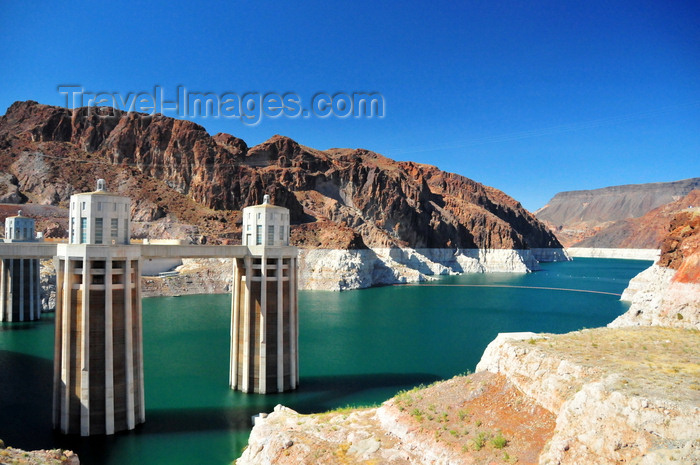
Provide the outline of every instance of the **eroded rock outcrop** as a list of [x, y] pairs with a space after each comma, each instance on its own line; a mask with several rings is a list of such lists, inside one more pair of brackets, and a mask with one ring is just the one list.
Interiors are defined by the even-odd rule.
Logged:
[[[38, 204], [65, 205], [71, 193], [93, 189], [94, 178], [107, 178], [112, 189], [135, 198], [131, 215], [140, 221], [169, 225], [183, 223], [195, 226], [208, 243], [232, 241], [240, 237], [240, 208], [261, 202], [263, 194], [270, 194], [273, 203], [291, 209], [294, 244], [330, 248], [384, 248], [389, 247], [474, 249], [499, 249], [562, 248], [554, 236], [520, 204], [502, 192], [458, 175], [444, 172], [432, 166], [394, 161], [364, 149], [332, 149], [319, 152], [280, 135], [250, 149], [242, 140], [222, 133], [210, 137], [202, 127], [189, 121], [93, 108], [70, 110], [29, 101], [14, 103], [0, 120], [0, 171], [16, 177], [18, 192]], [[167, 228], [153, 229], [165, 233]]]
[[484, 250], [473, 249], [459, 250], [444, 248], [423, 249], [401, 248], [374, 248], [370, 249], [299, 249], [299, 284], [301, 289], [330, 290], [341, 290], [358, 289], [378, 285], [398, 284], [425, 281], [441, 275], [468, 273], [499, 272], [527, 272], [539, 269], [538, 262], [531, 250], [488, 249]]
[[700, 329], [700, 208], [691, 208], [677, 213], [671, 221], [668, 232], [662, 243], [661, 254], [657, 263], [633, 278], [620, 300], [631, 301], [629, 310], [608, 325], [612, 327], [655, 325]]
[[666, 465], [694, 465], [700, 458], [700, 408], [697, 404], [697, 371], [700, 366], [700, 347], [697, 332], [683, 329], [645, 327], [619, 329], [601, 328], [560, 335], [525, 333], [500, 334], [487, 348], [475, 373], [400, 393], [377, 408], [302, 415], [281, 406], [257, 421], [244, 454], [236, 463], [240, 465], [365, 463], [445, 465], [514, 463], [548, 465], [616, 465], [620, 463]]
[[[477, 369], [503, 374], [541, 405], [557, 415], [557, 424], [553, 435], [540, 456], [539, 464], [566, 464], [595, 463], [600, 465], [624, 463], [652, 463], [663, 464], [680, 463], [691, 464], [700, 459], [700, 408], [697, 404], [695, 371], [700, 364], [698, 338], [694, 331], [666, 328], [645, 327], [619, 329], [601, 328], [562, 335], [508, 334], [501, 335], [489, 345]], [[638, 357], [640, 352], [645, 353], [645, 358]]]
[[77, 455], [71, 451], [61, 450], [57, 449], [51, 450], [46, 450], [26, 451], [10, 447], [5, 447], [3, 441], [0, 439], [0, 463], [4, 464], [31, 465], [81, 465]]

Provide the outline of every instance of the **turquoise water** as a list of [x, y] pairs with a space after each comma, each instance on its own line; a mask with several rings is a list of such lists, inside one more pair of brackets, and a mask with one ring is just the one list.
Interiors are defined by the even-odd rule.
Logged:
[[[616, 295], [540, 289], [535, 287], [565, 288], [620, 294], [632, 277], [651, 264], [647, 261], [595, 259], [578, 259], [572, 262], [547, 264], [537, 273], [450, 276], [421, 285], [385, 287], [339, 293], [312, 291], [300, 291], [300, 389], [292, 393], [264, 396], [232, 392], [228, 387], [230, 295], [144, 299], [143, 304], [146, 407], [146, 423], [133, 432], [91, 439], [61, 437], [51, 431], [51, 402], [53, 327], [52, 315], [35, 324], [0, 325], [0, 437], [9, 445], [29, 449], [61, 447], [78, 451], [83, 465], [111, 464], [150, 465], [221, 465], [231, 463], [245, 446], [250, 429], [250, 416], [282, 403], [302, 412], [315, 412], [349, 404], [378, 403], [404, 388], [473, 370], [485, 347], [498, 333], [512, 331], [561, 332], [605, 325], [628, 308]], [[528, 287], [471, 287], [487, 285]]]

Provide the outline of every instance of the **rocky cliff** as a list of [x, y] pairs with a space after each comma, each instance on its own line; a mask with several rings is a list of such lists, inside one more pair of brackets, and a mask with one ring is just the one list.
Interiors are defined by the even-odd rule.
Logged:
[[667, 234], [662, 242], [661, 254], [657, 263], [633, 278], [620, 299], [631, 302], [630, 309], [608, 325], [614, 327], [653, 325], [700, 329], [700, 208], [691, 208], [677, 213], [670, 222]]
[[0, 120], [0, 170], [3, 174], [4, 200], [65, 206], [70, 194], [93, 189], [94, 179], [104, 177], [115, 191], [134, 197], [132, 214], [137, 223], [136, 233], [141, 236], [186, 234], [193, 240], [222, 243], [240, 236], [240, 209], [261, 202], [264, 193], [270, 194], [274, 203], [289, 208], [294, 226], [293, 237], [295, 244], [339, 248], [387, 247], [517, 249], [561, 247], [553, 235], [515, 200], [495, 189], [427, 165], [393, 161], [371, 151], [344, 149], [315, 150], [280, 135], [250, 149], [244, 141], [224, 133], [211, 136], [194, 122], [87, 107], [73, 111], [29, 101], [14, 103]]
[[[552, 229], [563, 244], [568, 247], [658, 248], [660, 239], [664, 235], [669, 213], [693, 204], [697, 197], [677, 202], [695, 189], [700, 189], [700, 178], [692, 178], [675, 182], [614, 186], [600, 189], [563, 192], [556, 194], [547, 205], [536, 211], [535, 215]], [[645, 218], [640, 218], [653, 210], [668, 204], [672, 204], [669, 208], [656, 212]]]
[[700, 348], [697, 334], [689, 330], [647, 327], [620, 329], [601, 328], [560, 335], [527, 333], [501, 334], [487, 348], [475, 374], [400, 393], [377, 408], [339, 411], [313, 415], [302, 415], [280, 406], [257, 421], [243, 456], [235, 463], [239, 465], [367, 463], [388, 464], [511, 464], [572, 465], [581, 464], [614, 465], [625, 463], [640, 465], [692, 465], [700, 461], [700, 408], [697, 404], [697, 371], [700, 366]]
[[581, 248], [609, 248], [613, 247], [626, 248], [659, 249], [668, 231], [668, 224], [677, 213], [691, 207], [700, 205], [700, 189], [695, 189], [685, 196], [673, 202], [663, 205], [652, 210], [640, 217], [626, 219], [618, 221], [600, 230], [596, 234], [577, 243], [574, 247]]

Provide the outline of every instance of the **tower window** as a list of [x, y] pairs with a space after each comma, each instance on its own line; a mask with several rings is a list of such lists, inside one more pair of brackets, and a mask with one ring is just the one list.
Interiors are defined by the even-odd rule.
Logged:
[[118, 219], [116, 218], [112, 218], [111, 221], [111, 230], [110, 237], [114, 239], [118, 238]]
[[95, 243], [98, 244], [102, 244], [103, 242], [103, 218], [95, 218]]
[[81, 217], [81, 223], [80, 228], [81, 226], [80, 237], [80, 242], [78, 243], [84, 244], [82, 243], [87, 243], [87, 218], [85, 217]]
[[267, 245], [273, 245], [274, 243], [274, 227], [273, 225], [269, 225], [268, 227], [267, 236]]
[[256, 228], [256, 245], [262, 245], [262, 233], [263, 235], [262, 229], [262, 225], [257, 225]]

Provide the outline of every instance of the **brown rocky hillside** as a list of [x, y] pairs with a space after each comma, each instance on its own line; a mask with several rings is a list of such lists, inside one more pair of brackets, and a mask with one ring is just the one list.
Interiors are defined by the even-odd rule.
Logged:
[[659, 266], [666, 267], [677, 270], [673, 278], [674, 282], [680, 282], [700, 284], [700, 207], [686, 209], [676, 214], [671, 221], [668, 234], [664, 239], [661, 248], [661, 255], [658, 262]]
[[598, 232], [594, 235], [575, 244], [576, 247], [585, 247], [604, 248], [609, 247], [632, 248], [660, 248], [668, 231], [670, 221], [678, 212], [700, 204], [700, 189], [695, 189], [683, 198], [654, 209], [640, 217], [618, 221]]
[[[626, 221], [641, 217], [659, 207], [677, 201], [695, 189], [700, 189], [700, 178], [692, 178], [681, 181], [615, 186], [592, 190], [571, 191], [558, 193], [543, 207], [535, 212], [536, 216], [553, 230], [565, 247], [640, 248], [658, 248], [659, 242], [665, 231], [665, 224], [658, 230], [659, 221], [643, 220], [639, 223]], [[651, 226], [652, 230], [646, 231], [645, 226]], [[654, 225], [645, 225], [649, 221], [653, 221]]]
[[132, 197], [136, 236], [187, 237], [194, 241], [225, 242], [240, 238], [240, 209], [261, 202], [263, 194], [270, 193], [273, 203], [290, 208], [295, 243], [323, 247], [407, 246], [414, 247], [509, 248], [561, 247], [554, 235], [519, 203], [502, 192], [458, 175], [444, 172], [432, 166], [394, 161], [364, 149], [343, 149], [315, 150], [280, 135], [250, 149], [244, 141], [228, 134], [209, 135], [204, 128], [192, 122], [165, 117], [82, 108], [75, 111], [28, 101], [14, 103], [0, 120], [0, 194], [0, 200], [9, 203], [25, 202], [65, 207], [72, 193], [93, 190], [96, 178], [106, 178], [110, 189]]

